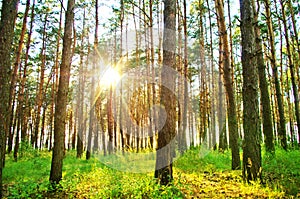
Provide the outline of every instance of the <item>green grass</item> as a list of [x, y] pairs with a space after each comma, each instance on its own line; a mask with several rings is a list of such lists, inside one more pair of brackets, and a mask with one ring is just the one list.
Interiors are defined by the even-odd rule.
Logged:
[[286, 151], [278, 148], [276, 149], [275, 158], [271, 155], [265, 155], [263, 160], [264, 176], [265, 182], [271, 186], [275, 189], [283, 190], [289, 194], [296, 196], [297, 194], [300, 198], [300, 151], [296, 150]]
[[[231, 165], [230, 151], [219, 153], [215, 151], [207, 151], [203, 152], [200, 148], [195, 148], [188, 151], [174, 162], [174, 182], [169, 186], [159, 186], [153, 176], [153, 171], [145, 173], [137, 173], [120, 171], [109, 167], [106, 161], [110, 162], [112, 157], [108, 157], [104, 160], [99, 161], [99, 157], [94, 156], [88, 161], [84, 159], [77, 159], [75, 150], [67, 152], [64, 162], [62, 188], [55, 192], [51, 192], [48, 180], [49, 178], [51, 159], [51, 153], [47, 152], [32, 151], [24, 153], [22, 158], [18, 162], [14, 162], [12, 156], [8, 155], [6, 161], [6, 166], [3, 172], [3, 179], [6, 191], [6, 198], [193, 198], [227, 198], [225, 197], [240, 198], [246, 197], [255, 198], [287, 198], [300, 196], [300, 151], [292, 151], [286, 152], [277, 148], [275, 157], [263, 155], [263, 173], [265, 181], [264, 185], [257, 184], [249, 185], [243, 183], [241, 175], [241, 171], [230, 171]], [[125, 158], [117, 155], [123, 165], [126, 161], [134, 159], [134, 153]], [[132, 166], [129, 161], [129, 166]]]

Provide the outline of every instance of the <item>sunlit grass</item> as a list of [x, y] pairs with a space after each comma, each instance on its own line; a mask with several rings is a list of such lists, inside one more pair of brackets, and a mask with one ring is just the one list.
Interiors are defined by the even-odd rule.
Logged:
[[[7, 158], [6, 166], [3, 172], [3, 176], [7, 198], [120, 198], [220, 198], [273, 198], [288, 197], [287, 193], [295, 196], [299, 195], [300, 179], [300, 151], [292, 151], [286, 152], [278, 148], [275, 157], [263, 155], [263, 173], [265, 181], [263, 185], [254, 183], [253, 185], [244, 184], [241, 175], [241, 170], [235, 171], [231, 171], [231, 164], [230, 151], [220, 153], [213, 151], [203, 154], [199, 148], [194, 148], [178, 158], [174, 163], [174, 180], [172, 184], [166, 187], [158, 185], [153, 176], [155, 171], [141, 173], [125, 172], [121, 170], [111, 168], [103, 160], [99, 161], [99, 157], [95, 155], [90, 160], [80, 159], [76, 159], [76, 151], [68, 151], [64, 160], [62, 187], [58, 192], [49, 192], [49, 185], [48, 181], [49, 177], [51, 160], [51, 153], [38, 151], [34, 153], [26, 154], [18, 162], [14, 162], [10, 154]], [[123, 158], [120, 152], [117, 156], [121, 162], [125, 164], [128, 159], [134, 160], [135, 153], [129, 154]], [[136, 165], [140, 162], [142, 166], [146, 159], [140, 154], [135, 157]], [[112, 157], [108, 156], [106, 160], [109, 161]], [[129, 163], [126, 168], [133, 165]]]

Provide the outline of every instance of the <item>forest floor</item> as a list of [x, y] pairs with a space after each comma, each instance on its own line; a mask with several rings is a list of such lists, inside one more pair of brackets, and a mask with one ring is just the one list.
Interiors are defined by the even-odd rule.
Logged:
[[104, 164], [98, 158], [94, 157], [89, 160], [81, 159], [76, 159], [76, 151], [68, 151], [64, 160], [63, 179], [60, 187], [58, 191], [51, 191], [48, 180], [49, 178], [51, 159], [51, 152], [39, 151], [27, 148], [18, 162], [14, 162], [12, 156], [8, 155], [6, 161], [6, 166], [3, 172], [3, 181], [5, 189], [5, 198], [119, 198], [300, 198], [300, 150], [291, 150], [287, 152], [277, 149], [275, 156], [268, 156], [263, 153], [263, 183], [257, 183], [245, 184], [242, 179], [241, 170], [233, 171], [230, 170], [231, 165], [230, 152], [219, 153], [214, 151], [211, 151], [204, 155], [199, 154], [199, 148], [194, 148], [189, 150], [174, 162], [174, 182], [169, 186], [159, 186], [153, 178], [153, 172], [143, 173], [124, 172], [110, 167]]

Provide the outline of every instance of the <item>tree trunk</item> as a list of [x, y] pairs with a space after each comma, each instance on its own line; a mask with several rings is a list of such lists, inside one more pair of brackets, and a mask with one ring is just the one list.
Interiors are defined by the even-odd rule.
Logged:
[[[219, 138], [219, 151], [222, 152], [227, 149], [228, 145], [227, 142], [226, 123], [226, 116], [224, 116], [224, 112], [225, 108], [224, 109], [225, 104], [224, 103], [223, 92], [223, 88], [222, 77], [224, 72], [223, 68], [224, 68], [223, 58], [223, 54], [221, 53], [219, 53], [219, 68], [218, 87], [218, 99], [219, 103], [218, 104], [218, 118]], [[219, 39], [219, 51], [222, 52], [223, 52], [223, 40], [221, 36]], [[216, 20], [218, 21], [218, 26], [220, 26], [220, 20]]]
[[184, 0], [183, 3], [184, 14], [183, 18], [183, 22], [184, 40], [184, 83], [184, 99], [183, 114], [182, 129], [181, 144], [181, 148], [183, 152], [187, 149], [186, 135], [187, 129], [188, 105], [189, 104], [188, 101], [189, 97], [188, 92], [188, 49], [187, 44], [188, 40], [187, 27], [187, 5], [186, 0]]
[[240, 169], [240, 165], [241, 165], [239, 152], [238, 139], [239, 138], [238, 133], [236, 106], [235, 93], [233, 87], [233, 83], [231, 71], [229, 46], [227, 31], [224, 14], [224, 5], [222, 0], [216, 0], [216, 9], [218, 14], [219, 24], [219, 29], [220, 39], [222, 40], [223, 50], [221, 53], [223, 54], [222, 58], [223, 66], [223, 73], [224, 85], [226, 90], [227, 98], [227, 105], [228, 109], [227, 113], [228, 117], [229, 139], [229, 144], [231, 149], [232, 155], [232, 170]]
[[[25, 13], [24, 14], [22, 28], [18, 46], [18, 48], [14, 65], [14, 71], [12, 75], [10, 93], [10, 97], [16, 98], [15, 97], [15, 85], [16, 85], [18, 69], [19, 69], [19, 73], [21, 74], [21, 55], [23, 47], [24, 40], [26, 29], [27, 19], [30, 7], [30, 2], [31, 1], [27, 0], [26, 3]], [[17, 119], [16, 136], [14, 151], [14, 158], [16, 162], [17, 158], [17, 157], [19, 145], [19, 136], [20, 124], [21, 120], [20, 115], [22, 111], [22, 107], [23, 105], [21, 100], [21, 104], [19, 100], [19, 99], [23, 97], [23, 93], [20, 92], [18, 95], [18, 103], [15, 117], [17, 117]], [[14, 105], [13, 107], [14, 100], [11, 101], [11, 98], [9, 103], [11, 107], [10, 112], [11, 116], [10, 121], [14, 120], [13, 119]], [[11, 150], [12, 146], [12, 138], [10, 143], [10, 140], [8, 143], [11, 147], [8, 148], [8, 154]], [[10, 126], [12, 126], [11, 123]], [[22, 79], [21, 77], [20, 80]]]
[[[290, 44], [289, 31], [290, 31], [287, 26], [286, 14], [285, 9], [284, 2], [281, 0], [280, 1], [282, 13], [282, 17], [284, 28], [284, 34], [286, 43], [286, 47], [288, 59], [288, 61], [290, 72], [292, 84], [293, 94], [295, 106], [295, 112], [297, 124], [298, 132], [298, 143], [300, 143], [300, 121], [299, 102], [299, 95], [296, 80], [294, 68], [295, 68], [293, 61]], [[296, 63], [294, 64], [297, 64], [297, 60]]]
[[216, 113], [215, 98], [216, 100], [215, 91], [215, 74], [214, 67], [215, 67], [214, 63], [213, 44], [213, 36], [212, 17], [209, 2], [209, 0], [206, 0], [207, 8], [208, 8], [209, 28], [209, 35], [210, 41], [209, 46], [210, 44], [209, 55], [210, 63], [211, 77], [210, 75], [211, 80], [210, 84], [211, 92], [211, 102], [210, 100], [211, 109], [210, 113], [211, 117], [211, 129], [212, 141], [213, 149], [216, 150], [217, 148], [216, 128]]
[[42, 48], [41, 51], [40, 56], [42, 60], [41, 59], [42, 62], [40, 67], [39, 82], [36, 96], [35, 109], [36, 107], [35, 114], [35, 125], [33, 135], [33, 139], [31, 140], [33, 147], [38, 148], [38, 135], [40, 124], [41, 109], [43, 104], [44, 92], [44, 80], [45, 76], [46, 58], [46, 42], [47, 34], [46, 30], [48, 14], [47, 12], [44, 19], [43, 36]]
[[253, 2], [253, 7], [255, 27], [255, 35], [257, 59], [257, 63], [259, 78], [259, 86], [261, 97], [262, 112], [263, 122], [262, 121], [263, 127], [263, 132], [265, 136], [265, 139], [266, 151], [273, 154], [275, 152], [274, 139], [273, 132], [271, 115], [270, 98], [267, 79], [266, 72], [266, 67], [264, 61], [262, 46], [262, 41], [260, 37], [260, 29], [258, 26], [258, 14], [255, 9], [254, 3]]
[[54, 146], [53, 150], [51, 167], [50, 178], [50, 182], [53, 184], [58, 184], [62, 178], [62, 171], [64, 152], [65, 131], [66, 113], [66, 109], [68, 101], [68, 94], [70, 74], [71, 64], [72, 56], [71, 58], [72, 35], [72, 27], [74, 19], [74, 14], [75, 0], [68, 0], [68, 5], [65, 17], [65, 27], [63, 40], [62, 61], [60, 68], [60, 74], [58, 91], [57, 95], [57, 99], [59, 99], [59, 103], [57, 103], [55, 109], [54, 132]]
[[176, 39], [175, 35], [176, 17], [176, 0], [164, 0], [164, 23], [163, 56], [163, 64], [161, 74], [162, 81], [161, 94], [161, 105], [165, 107], [165, 109], [167, 116], [165, 123], [162, 129], [158, 134], [158, 144], [156, 156], [156, 160], [155, 177], [158, 178], [161, 185], [168, 185], [173, 178], [172, 163], [172, 150], [171, 143], [176, 134], [176, 103], [174, 94], [175, 88], [175, 76], [172, 72], [171, 69], [175, 70], [175, 55]]
[[253, 6], [251, 0], [240, 0], [241, 20], [242, 51], [243, 82], [243, 122], [244, 132], [243, 155], [243, 176], [246, 181], [261, 179], [261, 159], [260, 134], [259, 110], [258, 93], [258, 86], [256, 60], [255, 35], [254, 31], [253, 10]]
[[19, 0], [10, 0], [6, 1], [2, 1], [1, 17], [0, 26], [0, 76], [0, 101], [1, 99], [0, 108], [0, 199], [3, 193], [2, 180], [2, 171], [4, 166], [5, 156], [6, 142], [6, 138], [10, 130], [8, 123], [10, 119], [9, 107], [10, 107], [9, 103], [9, 99], [11, 71], [10, 72], [11, 64], [10, 56], [14, 34], [14, 28], [15, 22], [17, 15]]
[[29, 52], [30, 48], [32, 31], [33, 29], [34, 15], [35, 1], [33, 1], [33, 4], [31, 10], [31, 18], [29, 31], [27, 40], [26, 45], [26, 49], [24, 65], [23, 72], [21, 80], [21, 87], [19, 95], [20, 96], [18, 100], [21, 108], [19, 113], [21, 129], [21, 142], [26, 142], [28, 138], [27, 137], [27, 116], [28, 118], [27, 111], [25, 110], [29, 109], [24, 105], [26, 104], [25, 87], [27, 75], [27, 68], [29, 56]]
[[56, 44], [55, 60], [54, 71], [53, 79], [52, 84], [51, 96], [50, 115], [50, 122], [49, 120], [50, 125], [50, 129], [48, 133], [48, 148], [50, 152], [52, 149], [52, 138], [54, 126], [54, 112], [56, 97], [56, 95], [58, 87], [58, 82], [59, 64], [60, 46], [60, 41], [61, 41], [60, 37], [62, 28], [62, 12], [63, 7], [61, 7], [60, 13], [60, 17], [58, 30], [57, 34], [58, 36]]
[[[83, 61], [84, 57], [84, 46], [85, 28], [86, 12], [84, 7], [83, 19], [82, 23], [83, 25], [81, 37], [80, 55], [79, 72], [79, 88], [77, 100], [78, 108], [77, 114], [78, 113], [77, 119], [78, 117], [77, 130], [78, 128], [77, 137], [77, 152], [76, 156], [77, 158], [81, 158], [83, 153], [83, 138], [85, 133], [84, 128], [85, 130], [84, 123], [84, 105], [85, 81], [85, 70]], [[88, 51], [87, 56], [91, 55], [90, 54], [90, 48], [88, 45]], [[85, 66], [86, 65], [88, 65], [88, 60], [87, 58]]]
[[[95, 78], [96, 77], [92, 76], [91, 84], [90, 103], [89, 122], [89, 128], [87, 148], [86, 154], [86, 158], [87, 160], [90, 159], [92, 147], [92, 139], [93, 133], [95, 130]], [[93, 71], [95, 71], [98, 63], [98, 56], [97, 52], [98, 48], [98, 22], [99, 24], [98, 15], [98, 0], [96, 0], [95, 3], [95, 19], [96, 23], [95, 24], [94, 41], [93, 66], [92, 72]]]
[[109, 92], [107, 98], [108, 96], [107, 102], [108, 100], [107, 105], [107, 126], [109, 139], [108, 144], [108, 152], [110, 155], [113, 151], [113, 123], [112, 106], [112, 87], [110, 87], [108, 91]]
[[279, 114], [279, 125], [278, 132], [279, 138], [281, 142], [281, 145], [286, 151], [287, 147], [286, 134], [284, 110], [284, 106], [282, 101], [282, 97], [279, 79], [278, 74], [278, 70], [276, 64], [276, 60], [275, 39], [272, 22], [271, 17], [270, 2], [269, 0], [265, 0], [264, 3], [265, 3], [266, 21], [268, 28], [268, 32], [270, 49], [271, 53], [270, 58], [271, 65], [273, 73], [274, 79], [277, 103], [278, 110]]

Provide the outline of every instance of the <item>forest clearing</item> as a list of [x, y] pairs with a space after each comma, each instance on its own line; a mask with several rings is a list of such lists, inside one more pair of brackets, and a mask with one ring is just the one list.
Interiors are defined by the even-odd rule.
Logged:
[[300, 76], [300, 3], [296, 0], [104, 0], [1, 0], [0, 9], [0, 198], [296, 198], [300, 197], [300, 115], [299, 98]]

